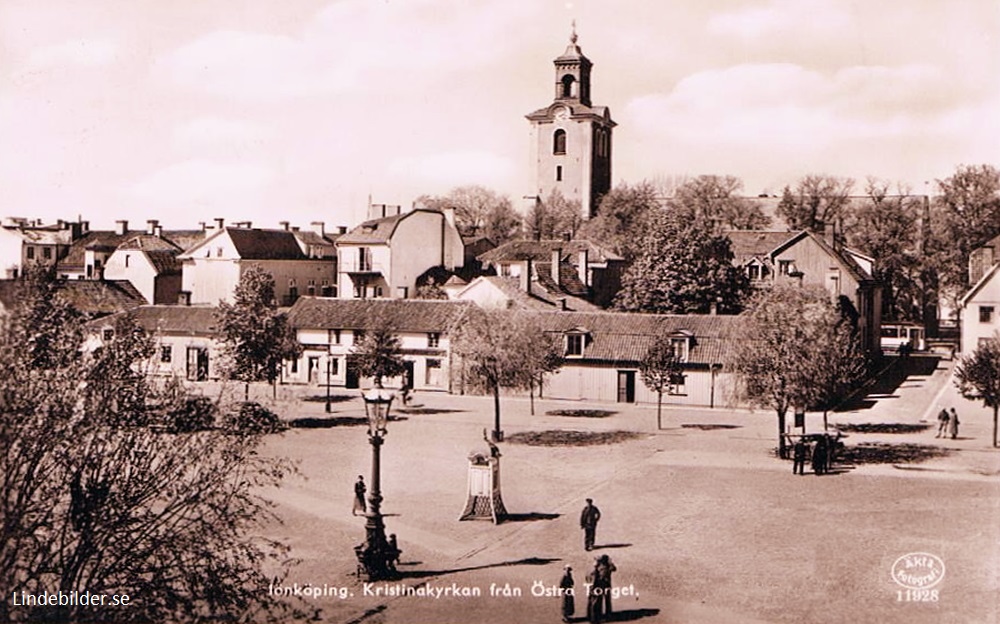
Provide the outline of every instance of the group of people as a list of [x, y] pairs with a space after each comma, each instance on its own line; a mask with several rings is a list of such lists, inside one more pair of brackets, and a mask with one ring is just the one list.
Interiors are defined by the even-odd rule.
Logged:
[[960, 423], [958, 417], [956, 410], [953, 406], [949, 411], [943, 408], [940, 412], [938, 416], [939, 425], [937, 433], [934, 437], [938, 438], [945, 437], [950, 435], [951, 439], [956, 439], [958, 435], [958, 427]]
[[808, 436], [802, 436], [793, 444], [793, 474], [805, 474], [805, 466], [807, 459], [811, 460], [811, 464], [814, 474], [819, 475], [825, 474], [830, 471], [840, 442], [840, 433], [836, 437], [826, 434], [810, 436], [816, 439], [811, 443]]
[[[595, 558], [593, 568], [586, 574], [586, 581], [589, 586], [586, 598], [587, 621], [596, 624], [605, 619], [612, 611], [612, 575], [617, 569], [607, 554]], [[584, 547], [586, 551], [594, 550], [595, 544], [596, 530], [601, 514], [591, 498], [586, 498], [586, 505], [581, 513], [580, 525], [584, 532]], [[571, 566], [566, 564], [560, 584], [562, 590], [562, 617], [564, 622], [570, 622], [575, 612], [575, 592]]]

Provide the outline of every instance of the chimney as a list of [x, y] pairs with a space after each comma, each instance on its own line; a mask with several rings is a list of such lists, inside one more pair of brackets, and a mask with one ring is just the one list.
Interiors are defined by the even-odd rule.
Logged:
[[713, 301], [710, 305], [709, 314], [714, 316], [718, 314], [718, 303]]
[[561, 248], [557, 247], [552, 250], [551, 255], [551, 260], [550, 275], [557, 287], [561, 286], [560, 281], [560, 263], [562, 252]]
[[224, 218], [216, 218], [214, 219], [215, 223], [215, 229], [219, 230], [223, 229], [224, 225]]
[[152, 219], [147, 220], [147, 234], [152, 235], [154, 234], [158, 225], [158, 220]]
[[321, 221], [315, 221], [310, 224], [312, 228], [315, 233], [322, 237], [325, 236], [325, 222]]
[[127, 234], [128, 230], [128, 220], [118, 220], [114, 222], [116, 225], [115, 229], [115, 233], [119, 235], [123, 235]]
[[207, 230], [208, 228], [206, 222], [202, 221], [200, 222], [199, 223], [200, 227], [203, 232]]
[[560, 311], [568, 311], [567, 301], [567, 297], [558, 297], [557, 300], [557, 309]]
[[590, 288], [589, 275], [589, 254], [587, 248], [583, 248], [578, 253], [578, 263], [577, 268], [579, 279], [586, 287]]
[[67, 222], [62, 219], [58, 219], [57, 222], [57, 229], [62, 230], [68, 229], [67, 228]]
[[154, 228], [153, 233], [153, 235], [157, 237], [158, 238], [162, 238], [163, 236], [163, 230], [162, 226], [157, 223]]
[[451, 207], [441, 209], [445, 218], [450, 225], [455, 226], [455, 210]]
[[284, 231], [289, 231], [290, 227], [290, 222], [288, 221], [281, 221], [280, 220], [279, 225]]
[[531, 294], [531, 275], [533, 268], [532, 260], [529, 258], [522, 263], [520, 276], [520, 289], [526, 293]]

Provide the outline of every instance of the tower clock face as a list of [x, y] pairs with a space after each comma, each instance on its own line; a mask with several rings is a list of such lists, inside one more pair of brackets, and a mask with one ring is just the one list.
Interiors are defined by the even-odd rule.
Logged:
[[560, 121], [564, 121], [568, 119], [570, 115], [569, 109], [564, 107], [560, 107], [555, 111], [554, 116], [556, 120]]

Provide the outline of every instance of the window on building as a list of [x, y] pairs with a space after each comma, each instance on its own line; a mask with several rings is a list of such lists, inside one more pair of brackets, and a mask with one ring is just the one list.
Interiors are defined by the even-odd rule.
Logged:
[[566, 154], [566, 131], [562, 129], [558, 129], [554, 132], [553, 139], [553, 154], [558, 155]]
[[299, 363], [297, 357], [296, 359], [292, 359], [288, 361], [289, 367], [289, 374], [298, 374], [298, 365]]
[[555, 177], [556, 181], [562, 181], [562, 168], [561, 164], [556, 166], [556, 170]]
[[44, 259], [49, 260], [52, 258], [52, 249], [49, 247], [43, 247], [42, 250], [42, 254]]
[[341, 329], [332, 329], [328, 331], [328, 344], [341, 344]]
[[441, 385], [441, 371], [442, 363], [440, 359], [426, 359], [426, 368], [425, 381], [426, 385], [436, 387]]
[[778, 271], [779, 275], [789, 275], [793, 273], [795, 269], [793, 260], [778, 260]]
[[163, 363], [170, 363], [172, 360], [172, 346], [168, 345], [162, 345], [160, 353], [160, 361]]
[[353, 335], [354, 340], [354, 344], [357, 344], [363, 341], [366, 335], [365, 330], [359, 330], [354, 330]]
[[129, 268], [130, 262], [130, 254], [125, 254], [124, 259], [124, 264], [125, 268]]
[[222, 247], [217, 247], [216, 250], [216, 257], [217, 257], [221, 258], [223, 255], [223, 251]]
[[671, 346], [676, 360], [682, 362], [686, 362], [688, 358], [688, 338], [671, 338]]
[[575, 77], [570, 74], [565, 74], [561, 80], [561, 97], [568, 98], [573, 96]]
[[747, 266], [747, 272], [749, 280], [759, 280], [761, 277], [760, 270], [760, 266], [755, 264]]
[[994, 319], [994, 306], [979, 306], [979, 323], [992, 323]]
[[102, 335], [104, 341], [111, 341], [114, 337], [114, 329], [104, 329]]
[[579, 357], [583, 355], [584, 347], [584, 334], [566, 334], [566, 350], [565, 354], [568, 356], [575, 356]]
[[440, 345], [440, 333], [433, 332], [427, 334], [429, 348], [438, 348]]
[[340, 361], [339, 358], [329, 358], [328, 362], [330, 369], [330, 375], [335, 376], [339, 375], [339, 365]]
[[686, 376], [682, 373], [677, 373], [670, 376], [669, 395], [686, 395]]
[[291, 286], [289, 289], [289, 293], [288, 297], [291, 303], [293, 303], [297, 300], [298, 296], [298, 290], [296, 286]]
[[35, 257], [35, 248], [31, 246], [27, 246], [29, 247], [26, 247], [26, 258], [29, 260], [33, 260]]
[[372, 271], [372, 262], [371, 249], [366, 247], [360, 247], [358, 250], [358, 271]]

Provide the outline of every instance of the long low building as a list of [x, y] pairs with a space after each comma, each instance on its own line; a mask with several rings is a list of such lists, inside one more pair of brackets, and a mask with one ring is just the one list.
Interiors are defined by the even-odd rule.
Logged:
[[563, 346], [563, 366], [547, 377], [543, 393], [546, 398], [631, 403], [655, 403], [658, 395], [641, 381], [640, 364], [649, 348], [659, 336], [668, 336], [683, 367], [683, 374], [663, 397], [663, 403], [712, 407], [733, 404], [733, 382], [723, 367], [735, 340], [738, 317], [723, 315], [665, 315], [599, 312], [541, 312], [536, 315], [545, 333], [557, 336]]

